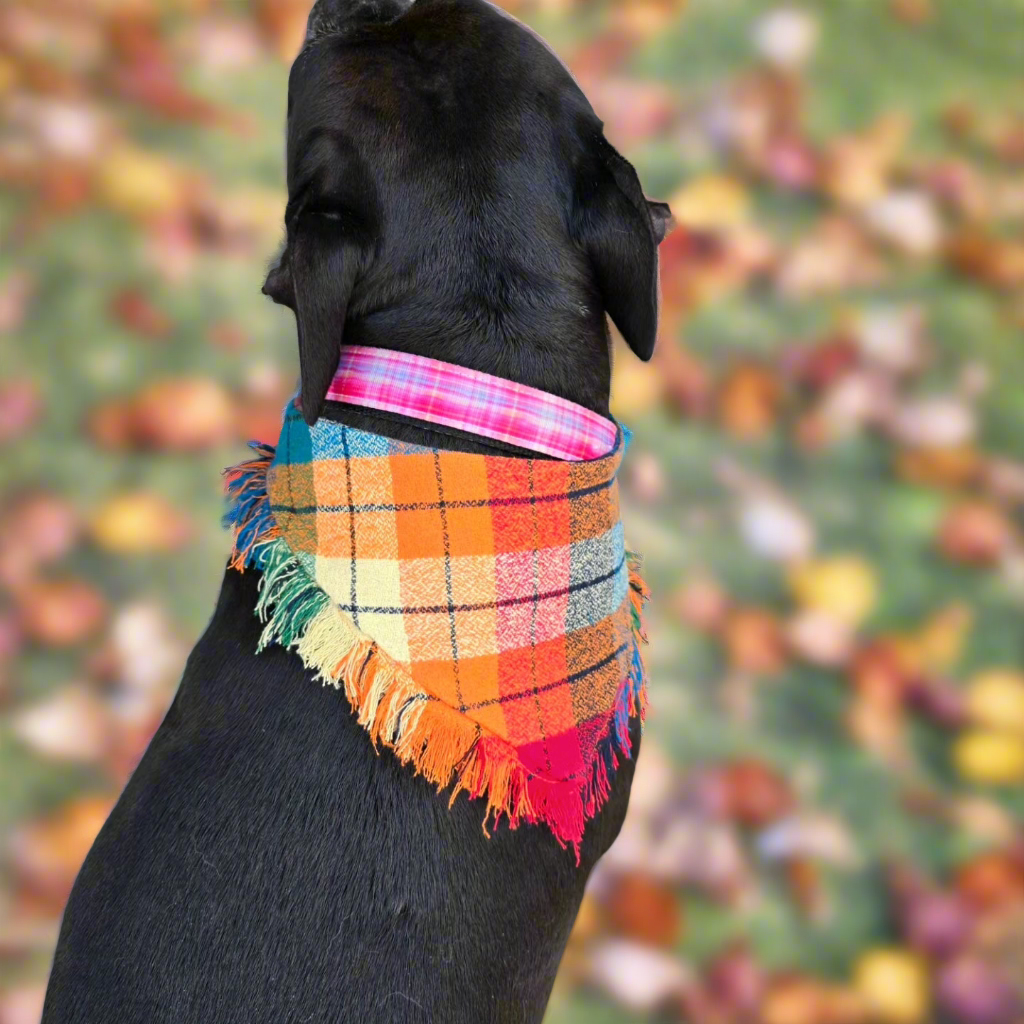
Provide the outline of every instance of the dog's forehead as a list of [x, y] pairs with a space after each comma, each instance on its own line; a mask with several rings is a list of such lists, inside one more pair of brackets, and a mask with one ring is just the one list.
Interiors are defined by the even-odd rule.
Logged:
[[316, 100], [328, 92], [337, 98], [348, 92], [352, 101], [385, 94], [389, 83], [404, 92], [473, 81], [483, 89], [500, 78], [505, 89], [487, 93], [493, 102], [503, 97], [514, 104], [520, 95], [530, 92], [569, 97], [572, 104], [591, 117], [594, 113], [568, 66], [539, 34], [487, 0], [416, 0], [401, 16], [386, 24], [356, 22], [338, 30], [325, 31], [322, 18], [314, 24], [313, 14], [307, 42], [293, 66], [289, 82], [290, 113], [293, 99]]

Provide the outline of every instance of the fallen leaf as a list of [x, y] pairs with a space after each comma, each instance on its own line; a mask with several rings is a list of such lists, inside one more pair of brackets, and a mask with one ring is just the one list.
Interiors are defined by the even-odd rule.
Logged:
[[789, 646], [799, 658], [811, 664], [831, 668], [840, 667], [848, 663], [853, 653], [855, 642], [855, 634], [850, 624], [826, 611], [807, 609], [796, 614], [787, 624], [785, 633]]
[[93, 586], [81, 580], [66, 579], [35, 582], [26, 586], [18, 596], [18, 604], [25, 633], [31, 639], [39, 643], [56, 647], [72, 646], [88, 638], [99, 629], [106, 617], [107, 607], [105, 600]]
[[653, 1013], [669, 1004], [683, 994], [692, 983], [691, 973], [679, 959], [668, 954], [631, 941], [612, 939], [602, 943], [593, 950], [589, 959], [588, 981], [616, 1003], [632, 1013]]
[[156, 306], [144, 293], [136, 289], [125, 289], [115, 294], [111, 302], [111, 313], [115, 319], [132, 332], [151, 339], [163, 339], [169, 335], [173, 326], [170, 317]]
[[103, 755], [111, 739], [111, 723], [109, 713], [104, 703], [90, 690], [79, 683], [63, 688], [46, 700], [17, 712], [12, 719], [12, 727], [16, 736], [40, 755], [55, 760], [90, 763], [98, 761]]
[[865, 359], [887, 372], [905, 374], [920, 371], [927, 361], [928, 351], [924, 333], [925, 315], [921, 306], [872, 306], [861, 311], [854, 319], [853, 335], [860, 352]]
[[725, 1007], [727, 1013], [746, 1020], [754, 1015], [762, 1001], [766, 980], [763, 970], [747, 944], [737, 942], [716, 953], [706, 968], [706, 983], [715, 1002]]
[[887, 190], [891, 174], [902, 152], [909, 134], [910, 124], [905, 115], [893, 113], [880, 118], [859, 135], [849, 135], [832, 140], [825, 149], [822, 173], [822, 184], [825, 194], [841, 205], [859, 208], [882, 199]]
[[976, 417], [972, 409], [960, 399], [949, 396], [936, 395], [907, 401], [895, 409], [888, 423], [888, 428], [896, 440], [911, 448], [949, 448], [966, 445], [972, 440], [976, 432]]
[[811, 231], [786, 249], [780, 257], [774, 279], [777, 290], [785, 297], [799, 299], [842, 292], [875, 284], [882, 279], [884, 268], [879, 256], [860, 228], [852, 222], [842, 217], [828, 216], [814, 226]]
[[786, 666], [787, 654], [781, 623], [772, 612], [758, 608], [740, 607], [727, 612], [722, 629], [722, 642], [727, 652], [730, 663], [736, 670], [769, 676], [775, 675]]
[[703, 632], [714, 632], [722, 625], [729, 607], [728, 595], [712, 576], [705, 573], [697, 573], [679, 588], [672, 600], [672, 606], [683, 622]]
[[976, 448], [969, 444], [942, 446], [903, 450], [897, 453], [896, 468], [898, 475], [909, 482], [932, 487], [960, 489], [973, 483], [985, 471], [985, 462]]
[[890, 0], [890, 9], [895, 17], [905, 24], [916, 27], [926, 24], [934, 18], [934, 10], [932, 0]]
[[43, 409], [42, 397], [37, 386], [32, 381], [25, 379], [9, 378], [0, 383], [0, 444], [7, 444], [17, 439], [27, 432], [37, 421]]
[[615, 360], [612, 381], [610, 408], [613, 415], [621, 421], [634, 420], [658, 406], [663, 398], [664, 380], [651, 364], [644, 364], [633, 358], [624, 358]]
[[113, 806], [114, 799], [104, 796], [87, 796], [75, 800], [44, 818], [21, 825], [11, 834], [8, 848], [12, 866], [21, 881], [45, 900], [57, 912], [63, 908], [81, 864]]
[[983, 911], [995, 910], [1024, 899], [1024, 869], [1019, 860], [1002, 851], [992, 851], [975, 857], [961, 866], [955, 876], [955, 888], [972, 905]]
[[740, 531], [748, 547], [757, 555], [771, 560], [785, 562], [804, 560], [812, 553], [815, 543], [815, 533], [813, 525], [807, 516], [791, 502], [770, 494], [757, 494], [740, 500], [738, 511]]
[[746, 222], [750, 216], [750, 197], [744, 185], [734, 178], [718, 175], [708, 175], [690, 181], [670, 198], [669, 204], [676, 222], [684, 228], [696, 231], [728, 231]]
[[815, 979], [796, 975], [786, 975], [771, 980], [760, 1010], [757, 1024], [866, 1024], [869, 1018], [863, 998], [855, 991]]
[[927, 1018], [931, 1007], [929, 974], [926, 963], [917, 955], [907, 950], [898, 948], [876, 948], [862, 954], [855, 965], [854, 986], [865, 1002], [873, 1018], [884, 1024], [914, 1024]]
[[873, 568], [863, 559], [854, 555], [834, 555], [804, 562], [791, 568], [788, 573], [788, 582], [795, 599], [802, 607], [824, 612], [852, 626], [860, 624], [874, 610], [878, 594], [877, 580]]
[[125, 144], [118, 144], [109, 148], [102, 156], [97, 169], [96, 190], [99, 200], [118, 212], [134, 217], [145, 219], [174, 210], [183, 204], [185, 194], [182, 173], [166, 157]]
[[18, 329], [24, 321], [35, 287], [35, 282], [32, 276], [24, 271], [14, 271], [6, 275], [0, 284], [0, 334], [12, 332]]
[[90, 534], [95, 544], [103, 550], [117, 555], [137, 555], [173, 551], [187, 540], [191, 530], [188, 520], [161, 496], [145, 491], [136, 491], [113, 496], [102, 504], [93, 514], [90, 524]]
[[725, 792], [727, 810], [730, 817], [743, 825], [759, 828], [768, 825], [790, 811], [794, 802], [794, 794], [787, 780], [773, 768], [762, 761], [751, 759], [742, 759], [725, 764], [721, 770], [721, 777]]
[[814, 52], [819, 37], [819, 26], [814, 16], [806, 10], [797, 7], [783, 6], [771, 11], [760, 19], [754, 26], [754, 45], [761, 57], [776, 67], [788, 70], [796, 70], [806, 64]]
[[940, 525], [937, 541], [940, 550], [945, 557], [955, 563], [973, 566], [987, 566], [995, 564], [1007, 552], [1014, 537], [1014, 531], [1011, 523], [1000, 508], [981, 501], [969, 501], [956, 504], [947, 511]]
[[730, 371], [722, 385], [718, 397], [719, 416], [724, 426], [733, 436], [743, 439], [755, 439], [763, 436], [774, 427], [783, 397], [779, 380], [768, 368], [747, 363], [738, 365]]
[[906, 189], [884, 195], [871, 201], [864, 210], [865, 223], [878, 237], [906, 255], [918, 257], [926, 257], [936, 254], [944, 242], [944, 228], [940, 217], [930, 197], [925, 192]]
[[958, 771], [967, 781], [981, 785], [1010, 786], [1024, 782], [1024, 738], [1001, 732], [989, 730], [972, 730], [962, 735], [956, 742], [953, 749], [953, 761]]
[[682, 932], [682, 910], [674, 890], [650, 876], [640, 873], [628, 873], [617, 878], [606, 901], [607, 920], [611, 930], [621, 937], [636, 941], [648, 946], [670, 949], [674, 947]]
[[233, 404], [227, 392], [215, 381], [204, 378], [164, 378], [145, 387], [133, 404], [133, 427], [135, 436], [144, 444], [163, 450], [176, 451], [194, 451], [223, 444], [231, 437], [235, 413]]
[[855, 869], [862, 864], [862, 852], [845, 823], [836, 816], [818, 812], [798, 812], [769, 825], [757, 836], [756, 844], [760, 854], [769, 860], [786, 860], [794, 857], [808, 858], [846, 869]]
[[1024, 242], [981, 233], [974, 229], [955, 236], [948, 245], [948, 258], [956, 270], [996, 289], [1014, 289], [1024, 285]]
[[965, 955], [944, 964], [940, 967], [936, 981], [936, 1000], [939, 1008], [952, 1019], [963, 1024], [1012, 1024], [1017, 1021], [1022, 1010], [1022, 997], [1011, 981], [992, 965], [977, 956]]

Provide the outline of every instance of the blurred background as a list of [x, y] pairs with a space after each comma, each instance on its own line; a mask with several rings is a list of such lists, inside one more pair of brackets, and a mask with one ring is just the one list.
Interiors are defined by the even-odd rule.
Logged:
[[[509, 9], [539, 30], [568, 62], [652, 197], [670, 200], [681, 227], [662, 246], [664, 316], [658, 355], [648, 367], [623, 354], [616, 362], [615, 410], [636, 432], [625, 474], [630, 544], [644, 552], [650, 586], [652, 709], [627, 827], [593, 879], [550, 1007], [549, 1024], [691, 1021], [695, 1024], [1019, 1024], [1024, 1018], [1024, 227], [1024, 4], [1015, 0], [821, 0], [794, 7], [756, 0], [516, 0]], [[296, 377], [292, 318], [259, 295], [264, 269], [281, 237], [286, 71], [302, 36], [308, 0], [5, 0], [0, 22], [0, 1024], [36, 1024], [61, 909], [82, 857], [171, 700], [186, 654], [211, 613], [229, 538], [220, 530], [220, 469], [242, 458], [245, 439], [276, 439], [279, 410]]]

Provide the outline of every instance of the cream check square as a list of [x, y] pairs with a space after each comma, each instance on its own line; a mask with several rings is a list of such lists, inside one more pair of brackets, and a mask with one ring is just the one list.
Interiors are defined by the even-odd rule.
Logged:
[[407, 667], [410, 662], [409, 646], [403, 616], [364, 612], [359, 614], [358, 619], [359, 628], [368, 635], [373, 637], [379, 646], [389, 655]]
[[336, 604], [340, 605], [347, 614], [351, 615], [352, 597], [352, 561], [348, 558], [340, 558], [318, 555], [315, 559], [315, 577], [318, 584]]
[[402, 606], [400, 567], [398, 560], [382, 559], [359, 559], [356, 563], [356, 602], [360, 609], [366, 609], [369, 613], [379, 608], [396, 609]]

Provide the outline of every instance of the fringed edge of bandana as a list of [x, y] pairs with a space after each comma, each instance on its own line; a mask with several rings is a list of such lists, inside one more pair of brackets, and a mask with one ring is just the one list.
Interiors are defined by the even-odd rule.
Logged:
[[442, 791], [454, 783], [449, 805], [465, 790], [471, 799], [487, 797], [484, 831], [505, 817], [513, 829], [523, 820], [545, 822], [561, 845], [573, 845], [578, 862], [585, 825], [605, 804], [620, 757], [632, 757], [629, 721], [638, 716], [643, 722], [647, 708], [646, 671], [640, 647], [647, 642], [642, 615], [649, 593], [640, 575], [640, 556], [627, 551], [633, 644], [630, 670], [619, 691], [607, 735], [602, 742], [589, 779], [550, 780], [523, 766], [514, 747], [418, 687], [405, 670], [346, 617], [309, 575], [283, 539], [271, 513], [266, 477], [276, 449], [272, 446], [253, 441], [256, 458], [225, 471], [229, 509], [224, 519], [235, 535], [230, 564], [234, 569], [256, 568], [262, 571], [256, 611], [264, 626], [257, 651], [275, 644], [294, 650], [323, 683], [342, 689], [359, 723], [366, 729], [375, 747], [383, 744]]

